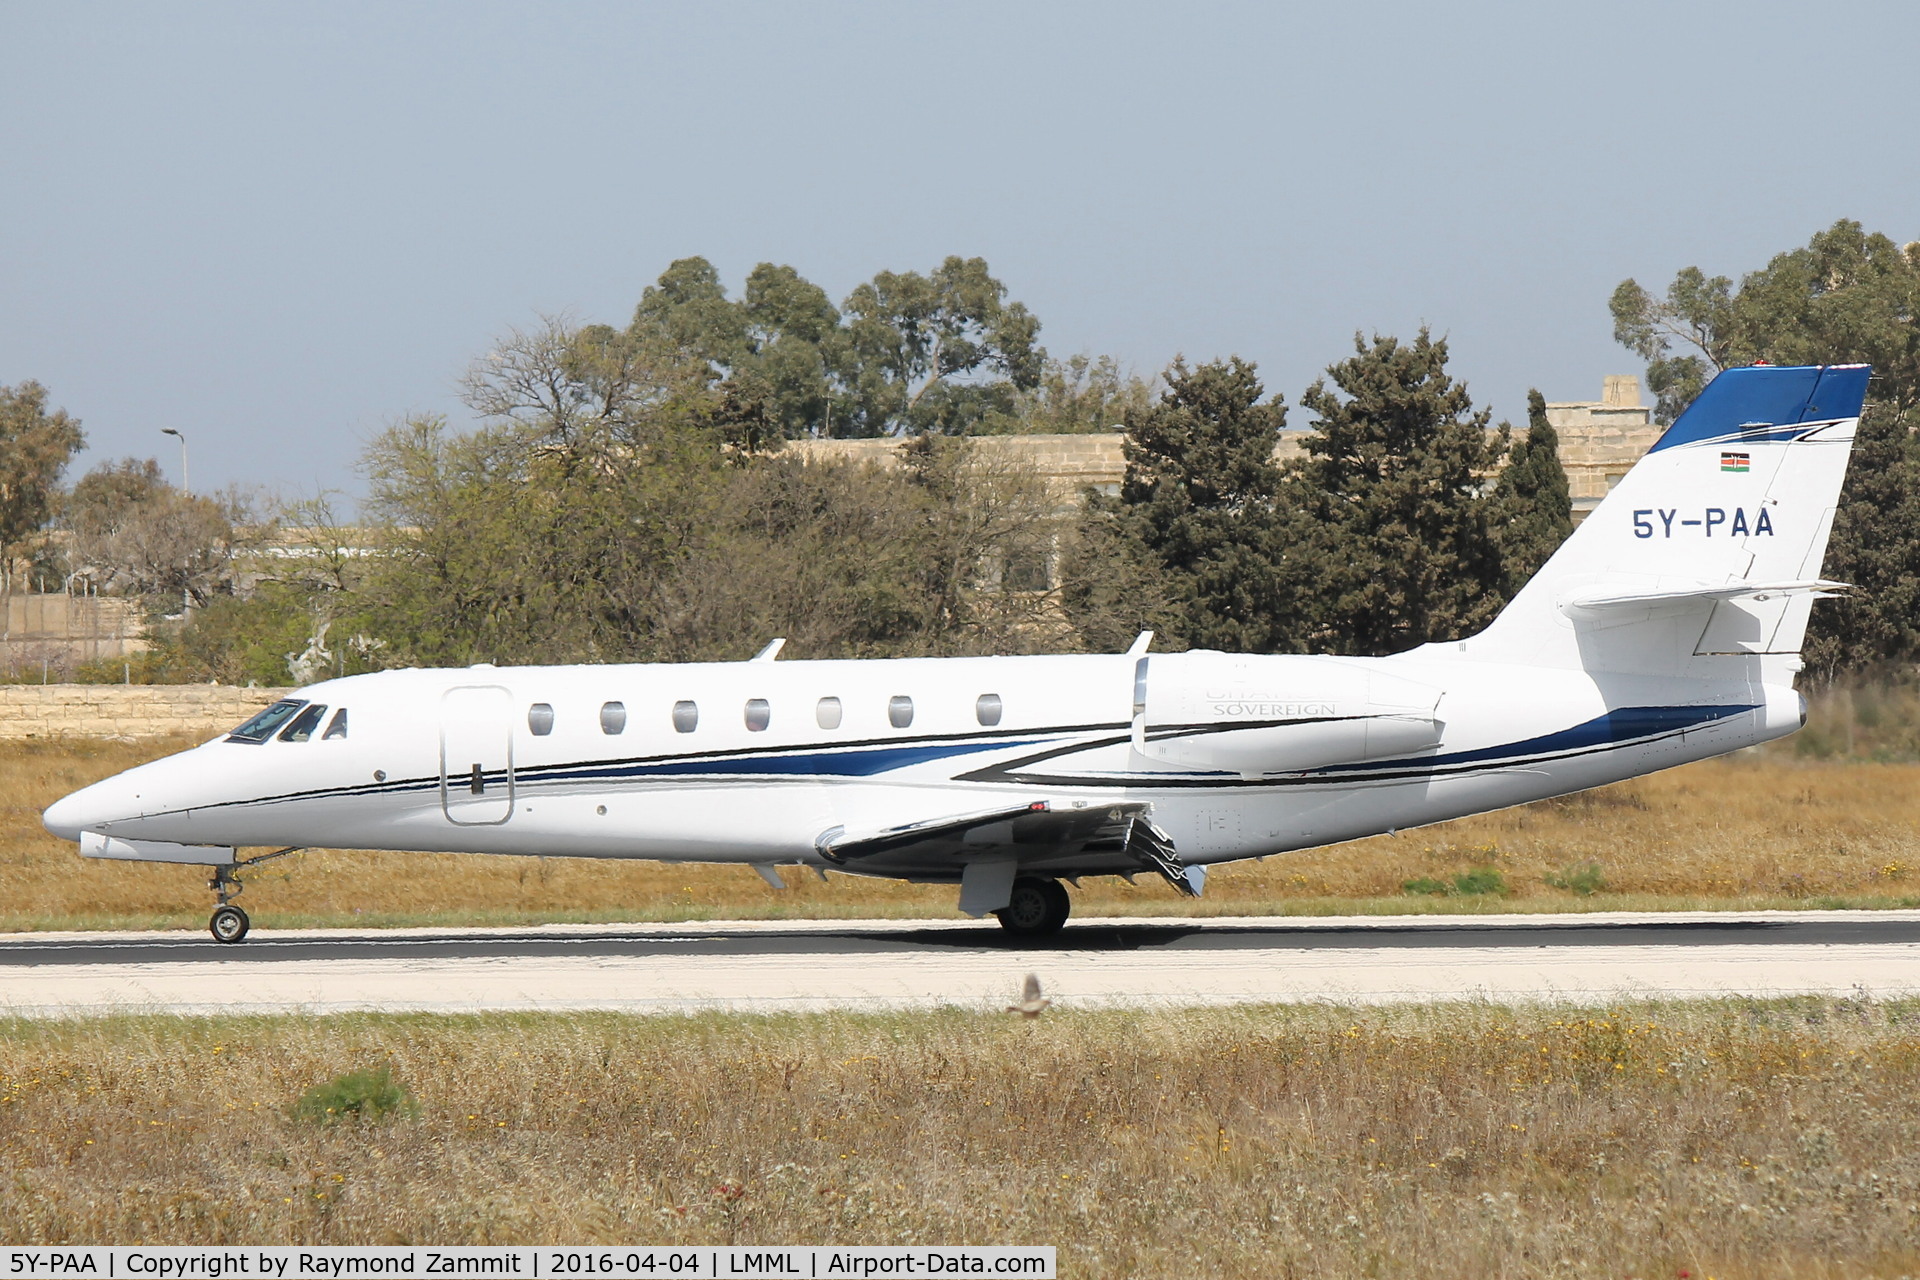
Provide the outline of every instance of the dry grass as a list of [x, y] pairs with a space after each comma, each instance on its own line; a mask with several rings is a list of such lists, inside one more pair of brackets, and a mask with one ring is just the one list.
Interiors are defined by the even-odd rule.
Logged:
[[1909, 682], [1897, 683], [1866, 683], [1853, 687], [1837, 687], [1811, 696], [1808, 722], [1803, 730], [1781, 746], [1805, 758], [1860, 758], [1886, 762], [1912, 762], [1920, 759], [1920, 683]]
[[[1158, 881], [1090, 880], [1076, 897], [1077, 913], [1146, 915], [1641, 908], [1920, 905], [1920, 765], [1808, 759], [1783, 751], [1710, 761], [1590, 793], [1411, 832], [1216, 869], [1200, 903], [1177, 899]], [[953, 890], [787, 871], [792, 889], [776, 895], [747, 868], [450, 855], [317, 852], [265, 866], [251, 876], [244, 904], [261, 924], [527, 923], [557, 920], [689, 919], [723, 917], [949, 916]], [[212, 902], [199, 868], [86, 862], [40, 827], [38, 813], [51, 800], [87, 782], [188, 744], [75, 742], [6, 745], [0, 752], [0, 870], [9, 891], [0, 907], [0, 929], [200, 926]], [[1467, 897], [1408, 896], [1401, 886], [1411, 879], [1447, 880], [1479, 866], [1499, 869], [1511, 894]]]
[[[1629, 1007], [1581, 1012], [1461, 1006], [1370, 1011], [1315, 1007], [1159, 1012], [1051, 1012], [1036, 1023], [957, 1010], [880, 1016], [638, 1018], [613, 1015], [114, 1020], [0, 1025], [0, 1238], [8, 1242], [333, 1243], [685, 1242], [1053, 1243], [1065, 1276], [1868, 1276], [1920, 1269], [1920, 1004], [1804, 1000]], [[317, 1124], [293, 1118], [300, 1093], [343, 1072], [386, 1065], [419, 1102], [380, 1123]]]

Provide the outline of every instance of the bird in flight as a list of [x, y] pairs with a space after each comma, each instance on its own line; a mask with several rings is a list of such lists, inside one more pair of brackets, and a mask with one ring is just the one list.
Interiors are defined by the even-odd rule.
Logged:
[[1052, 1002], [1041, 995], [1041, 985], [1037, 975], [1029, 973], [1024, 979], [1021, 1002], [1006, 1007], [1008, 1013], [1018, 1013], [1029, 1019], [1037, 1018]]

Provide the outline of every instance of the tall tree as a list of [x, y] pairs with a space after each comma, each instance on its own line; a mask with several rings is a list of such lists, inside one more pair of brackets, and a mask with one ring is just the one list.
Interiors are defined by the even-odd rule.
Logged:
[[[1679, 271], [1663, 298], [1656, 298], [1631, 278], [1619, 284], [1610, 300], [1615, 339], [1647, 360], [1647, 385], [1656, 395], [1655, 417], [1659, 422], [1671, 422], [1698, 394], [1712, 375], [1730, 363], [1732, 282], [1724, 276], [1708, 277], [1695, 266]], [[1672, 347], [1676, 341], [1694, 350], [1676, 354]]]
[[1279, 586], [1282, 472], [1273, 459], [1287, 411], [1281, 399], [1266, 400], [1254, 364], [1235, 357], [1193, 368], [1178, 360], [1165, 375], [1167, 389], [1155, 404], [1129, 412], [1125, 426], [1126, 479], [1117, 498], [1093, 498], [1068, 560], [1064, 593], [1067, 612], [1088, 648], [1107, 649], [1147, 627], [1162, 632], [1169, 647], [1199, 646], [1267, 652], [1290, 641], [1293, 613]]
[[761, 263], [749, 274], [742, 297], [730, 300], [713, 264], [700, 256], [677, 260], [645, 291], [621, 344], [601, 342], [610, 353], [633, 352], [646, 363], [702, 369], [715, 392], [714, 420], [729, 440], [750, 450], [780, 439], [820, 435], [959, 434], [1006, 429], [1026, 412], [1023, 396], [1040, 386], [1046, 353], [1036, 344], [1039, 322], [991, 274], [983, 259], [952, 256], [930, 274], [882, 272], [853, 291], [840, 308], [790, 266]]
[[85, 444], [80, 422], [61, 410], [48, 410], [48, 391], [38, 382], [28, 381], [13, 387], [0, 386], [0, 568], [30, 534], [44, 526], [52, 513], [61, 475], [74, 454]]
[[1356, 334], [1354, 357], [1331, 366], [1301, 399], [1317, 418], [1290, 487], [1307, 519], [1298, 523], [1292, 559], [1318, 583], [1316, 645], [1345, 653], [1381, 655], [1472, 632], [1489, 621], [1504, 599], [1505, 584], [1495, 499], [1482, 490], [1508, 449], [1508, 430], [1489, 430], [1490, 414], [1474, 410], [1465, 387], [1446, 374], [1447, 344], [1422, 329], [1412, 344], [1376, 335], [1370, 345]]
[[1036, 341], [1040, 323], [1021, 303], [1006, 301], [1006, 287], [991, 275], [985, 259], [950, 256], [932, 274], [881, 272], [854, 290], [842, 306], [848, 318], [851, 420], [840, 434], [872, 435], [926, 432], [965, 433], [990, 412], [1011, 407], [1011, 392], [1037, 386], [1046, 354]]
[[1528, 399], [1529, 426], [1525, 435], [1513, 443], [1495, 487], [1496, 527], [1502, 560], [1506, 594], [1509, 598], [1523, 586], [1570, 535], [1572, 507], [1568, 480], [1558, 454], [1557, 433], [1548, 420], [1544, 399], [1538, 389], [1530, 389]]
[[1719, 369], [1761, 361], [1783, 364], [1867, 362], [1875, 372], [1834, 526], [1824, 573], [1862, 588], [1859, 596], [1815, 609], [1807, 647], [1809, 668], [1822, 677], [1920, 661], [1920, 396], [1920, 244], [1902, 244], [1843, 219], [1743, 278], [1737, 290], [1724, 277], [1707, 278], [1696, 267], [1681, 271], [1663, 304], [1629, 279], [1613, 295], [1617, 337], [1649, 360], [1649, 384], [1655, 386], [1655, 369], [1668, 381], [1661, 408], [1670, 417]]
[[738, 304], [730, 300], [714, 266], [699, 256], [675, 260], [652, 286], [645, 288], [628, 331], [662, 347], [682, 361], [709, 361], [715, 377], [723, 377], [746, 350], [746, 319]]
[[846, 369], [849, 343], [838, 312], [822, 289], [799, 275], [791, 266], [761, 263], [749, 274], [740, 305], [744, 321], [744, 351], [731, 368], [727, 390], [736, 396], [762, 405], [777, 435], [784, 439], [832, 433], [837, 383]]
[[836, 403], [836, 390], [846, 373], [848, 340], [840, 315], [823, 290], [789, 266], [762, 262], [749, 275], [741, 299], [729, 299], [716, 271], [705, 258], [676, 260], [644, 293], [626, 335], [655, 362], [704, 367], [717, 389], [719, 421], [733, 441], [754, 448], [767, 441], [830, 433], [835, 416], [846, 418], [846, 405]]

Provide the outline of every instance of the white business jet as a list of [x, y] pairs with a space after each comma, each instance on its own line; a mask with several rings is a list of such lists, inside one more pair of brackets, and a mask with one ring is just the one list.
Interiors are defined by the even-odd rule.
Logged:
[[958, 886], [958, 909], [1028, 938], [1054, 934], [1070, 914], [1066, 885], [1086, 876], [1156, 874], [1182, 894], [1199, 895], [1207, 866], [1416, 826], [1589, 788], [1779, 738], [1804, 723], [1804, 703], [1792, 687], [1812, 600], [1843, 585], [1821, 579], [1821, 564], [1870, 372], [1859, 366], [1737, 368], [1720, 374], [1481, 634], [1380, 659], [1190, 652], [1149, 655], [1146, 634], [1126, 654], [777, 662], [778, 640], [748, 662], [394, 670], [321, 682], [274, 704], [223, 738], [93, 784], [53, 804], [43, 821], [88, 857], [209, 865], [219, 902], [209, 928], [222, 943], [246, 936], [237, 872], [310, 846], [742, 863], [780, 888], [782, 865]]

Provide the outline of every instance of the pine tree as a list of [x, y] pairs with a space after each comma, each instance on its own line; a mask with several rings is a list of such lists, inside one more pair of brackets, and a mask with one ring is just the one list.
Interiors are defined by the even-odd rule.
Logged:
[[1524, 437], [1512, 444], [1494, 493], [1498, 516], [1498, 537], [1503, 564], [1505, 595], [1509, 598], [1529, 580], [1572, 532], [1571, 501], [1567, 477], [1558, 455], [1557, 434], [1547, 418], [1544, 399], [1538, 389], [1530, 389], [1528, 400], [1529, 428]]
[[1193, 646], [1259, 652], [1285, 644], [1289, 619], [1276, 589], [1282, 473], [1273, 456], [1286, 417], [1283, 401], [1266, 400], [1254, 365], [1235, 357], [1191, 368], [1177, 360], [1164, 377], [1168, 388], [1156, 403], [1126, 415], [1126, 477], [1119, 498], [1093, 500], [1065, 568], [1064, 606], [1088, 648], [1105, 649], [1140, 629], [1155, 628], [1170, 648]]
[[1306, 519], [1289, 522], [1295, 533], [1285, 577], [1314, 612], [1312, 647], [1338, 652], [1378, 656], [1475, 631], [1498, 611], [1505, 587], [1497, 500], [1483, 489], [1507, 451], [1508, 430], [1489, 431], [1489, 413], [1474, 411], [1465, 387], [1446, 375], [1447, 345], [1423, 328], [1411, 345], [1377, 334], [1370, 345], [1356, 334], [1354, 357], [1334, 365], [1301, 398], [1318, 419], [1288, 486]]

